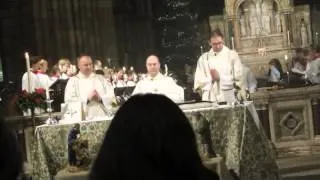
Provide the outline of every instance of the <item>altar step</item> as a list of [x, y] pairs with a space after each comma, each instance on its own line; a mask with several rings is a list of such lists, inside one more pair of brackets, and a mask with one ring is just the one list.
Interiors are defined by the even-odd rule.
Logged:
[[319, 180], [320, 178], [320, 155], [316, 155], [312, 156], [300, 157], [286, 158], [282, 158], [277, 160], [277, 161], [280, 171], [281, 176], [283, 180]]

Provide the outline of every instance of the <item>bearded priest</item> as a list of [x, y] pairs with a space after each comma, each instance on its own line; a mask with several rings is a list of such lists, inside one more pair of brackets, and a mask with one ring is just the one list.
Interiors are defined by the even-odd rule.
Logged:
[[159, 58], [155, 55], [151, 55], [146, 59], [147, 77], [142, 80], [138, 82], [132, 94], [132, 95], [139, 94], [144, 94], [148, 93], [157, 94], [162, 94], [166, 96], [175, 102], [183, 102], [184, 100], [184, 91], [182, 87], [176, 84], [174, 80], [170, 77], [161, 74], [160, 69], [160, 62]]

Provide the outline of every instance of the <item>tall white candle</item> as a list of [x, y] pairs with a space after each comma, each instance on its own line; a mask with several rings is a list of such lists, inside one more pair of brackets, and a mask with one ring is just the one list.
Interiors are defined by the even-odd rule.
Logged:
[[234, 42], [234, 37], [231, 37], [231, 42], [233, 51], [235, 49]]
[[165, 76], [169, 75], [168, 74], [168, 68], [167, 64], [163, 65], [165, 66]]
[[49, 100], [50, 100], [49, 87], [46, 87], [46, 99]]
[[31, 71], [30, 64], [30, 60], [28, 52], [25, 52], [25, 56], [27, 71], [28, 88], [27, 91], [29, 92], [33, 91], [31, 89], [31, 82], [30, 84], [31, 80], [31, 73], [30, 75]]

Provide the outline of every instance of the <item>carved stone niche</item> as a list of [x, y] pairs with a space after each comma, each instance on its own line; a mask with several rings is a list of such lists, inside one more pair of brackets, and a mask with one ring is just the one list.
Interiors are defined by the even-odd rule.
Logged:
[[277, 145], [292, 143], [295, 141], [310, 140], [313, 133], [312, 118], [312, 114], [310, 101], [308, 100], [301, 100], [281, 101], [275, 102], [270, 104], [269, 107], [270, 111], [269, 112], [270, 128], [272, 141]]

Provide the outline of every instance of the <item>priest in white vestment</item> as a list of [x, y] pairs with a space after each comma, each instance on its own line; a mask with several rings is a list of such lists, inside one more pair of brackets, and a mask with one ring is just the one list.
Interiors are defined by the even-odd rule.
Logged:
[[160, 73], [160, 62], [158, 57], [154, 55], [150, 55], [147, 59], [146, 62], [146, 66], [148, 73], [146, 77], [142, 80], [137, 83], [132, 95], [139, 94], [151, 93], [158, 94], [162, 94], [166, 96], [175, 102], [183, 102], [184, 100], [184, 92], [183, 88], [176, 84], [174, 80], [170, 77], [164, 75]]
[[202, 96], [202, 100], [206, 101], [219, 102], [233, 102], [236, 100], [234, 94], [234, 84], [241, 86], [238, 84], [242, 77], [242, 64], [238, 55], [235, 51], [230, 49], [224, 45], [223, 36], [219, 29], [217, 29], [212, 32], [209, 43], [210, 43], [211, 47], [209, 51], [202, 54], [198, 60], [195, 74], [194, 83], [194, 90], [200, 90]]
[[86, 117], [90, 118], [102, 116], [106, 116], [108, 114], [102, 102], [102, 98], [106, 98], [110, 99], [114, 98], [114, 91], [112, 87], [107, 85], [105, 78], [101, 75], [95, 74], [94, 71], [92, 59], [90, 56], [84, 55], [78, 59], [78, 63], [79, 73], [75, 76], [71, 77], [68, 81], [65, 91], [65, 103], [72, 102], [81, 102], [83, 106]]
[[[39, 66], [39, 61], [42, 59], [39, 57], [30, 57], [30, 60], [31, 72], [29, 72], [30, 74], [30, 79], [28, 79], [28, 72], [26, 72], [23, 74], [22, 81], [22, 90], [26, 90], [28, 92], [33, 92], [38, 88], [45, 88], [43, 87], [42, 86], [40, 80], [36, 73], [37, 73], [36, 71], [38, 70]], [[29, 83], [30, 81], [30, 85], [29, 87]]]

